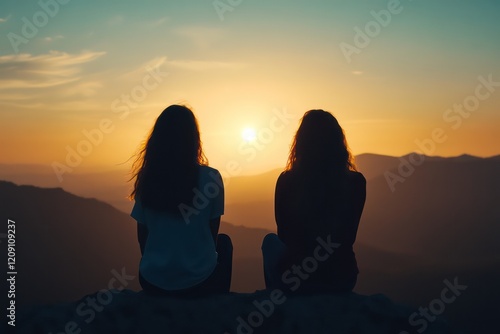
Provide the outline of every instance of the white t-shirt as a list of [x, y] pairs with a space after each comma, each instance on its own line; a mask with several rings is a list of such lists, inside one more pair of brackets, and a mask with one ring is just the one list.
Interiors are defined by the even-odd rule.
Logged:
[[199, 181], [198, 186], [194, 191], [194, 197], [193, 206], [183, 205], [181, 209], [182, 215], [174, 215], [170, 213], [152, 210], [142, 206], [140, 200], [136, 200], [131, 215], [139, 224], [146, 224], [148, 231], [148, 235], [139, 269], [141, 274], [147, 281], [156, 286], [169, 291], [189, 288], [202, 282], [211, 275], [217, 264], [217, 255], [209, 224], [209, 220], [219, 217], [224, 214], [224, 189], [221, 175], [216, 169], [206, 166], [201, 166], [199, 170]]

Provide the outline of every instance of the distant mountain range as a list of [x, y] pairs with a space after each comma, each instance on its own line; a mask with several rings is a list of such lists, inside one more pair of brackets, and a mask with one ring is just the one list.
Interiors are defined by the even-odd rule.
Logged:
[[[394, 157], [371, 154], [363, 154], [356, 157], [357, 166], [367, 179], [367, 201], [360, 225], [358, 241], [368, 246], [386, 251], [408, 254], [425, 259], [433, 258], [438, 262], [443, 261], [457, 263], [477, 263], [478, 259], [486, 262], [500, 260], [496, 240], [500, 232], [500, 156], [481, 158], [465, 155], [453, 158], [427, 157], [417, 167], [410, 164], [415, 158], [410, 155], [402, 157]], [[28, 184], [43, 187], [59, 187], [78, 196], [95, 198], [108, 203], [128, 214], [133, 204], [126, 198], [132, 184], [126, 182], [129, 177], [127, 171], [119, 170], [86, 174], [67, 174], [60, 184], [49, 166], [33, 165], [0, 165], [0, 179], [11, 181], [17, 184]], [[277, 169], [258, 175], [237, 177], [225, 180], [226, 204], [224, 220], [232, 224], [275, 231], [274, 214], [274, 187], [281, 170]]]
[[[448, 306], [445, 314], [459, 326], [465, 328], [474, 322], [488, 323], [495, 321], [499, 310], [500, 290], [496, 286], [500, 278], [500, 249], [498, 245], [500, 234], [500, 157], [480, 158], [465, 156], [454, 158], [427, 158], [400, 182], [395, 184], [395, 191], [391, 191], [387, 178], [388, 172], [397, 175], [406, 170], [400, 168], [410, 157], [391, 157], [367, 154], [356, 157], [358, 167], [367, 179], [368, 197], [359, 230], [356, 252], [361, 272], [356, 291], [364, 294], [381, 292], [396, 300], [419, 306], [428, 306], [431, 301], [440, 296], [444, 280], [456, 277], [469, 287], [456, 302]], [[112, 172], [70, 176], [61, 184], [49, 180], [53, 175], [42, 167], [0, 165], [0, 178], [23, 184], [31, 182], [43, 187], [62, 186], [66, 188], [43, 189], [31, 186], [20, 186], [7, 182], [0, 182], [0, 200], [3, 216], [17, 222], [19, 302], [27, 304], [72, 300], [106, 287], [115, 274], [123, 270], [129, 275], [136, 275], [140, 254], [136, 239], [135, 223], [128, 214], [114, 208], [124, 208], [127, 185], [125, 172]], [[260, 175], [237, 177], [226, 181], [226, 212], [221, 230], [232, 237], [235, 250], [232, 291], [252, 291], [263, 288], [262, 266], [260, 244], [265, 234], [274, 229], [273, 206], [274, 187], [280, 169]], [[107, 198], [115, 207], [97, 200], [72, 195], [64, 190], [86, 197]], [[126, 288], [140, 289], [135, 278]], [[5, 232], [6, 225], [2, 224], [0, 234]]]
[[[137, 264], [140, 258], [140, 254], [135, 233], [136, 226], [130, 218], [110, 205], [94, 199], [83, 198], [70, 194], [59, 188], [40, 188], [32, 186], [19, 186], [3, 181], [0, 184], [0, 203], [2, 203], [2, 216], [16, 222], [16, 258], [18, 274], [16, 300], [20, 304], [60, 301], [77, 298], [90, 292], [104, 288], [113, 276], [112, 269], [120, 272], [123, 267], [127, 273], [137, 274]], [[138, 288], [137, 280], [131, 282], [130, 288]], [[2, 223], [2, 229], [6, 229], [6, 225]]]

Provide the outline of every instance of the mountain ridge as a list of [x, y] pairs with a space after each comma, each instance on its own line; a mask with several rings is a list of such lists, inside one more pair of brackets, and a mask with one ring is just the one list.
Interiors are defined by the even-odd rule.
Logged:
[[[75, 300], [83, 295], [106, 287], [114, 271], [124, 270], [127, 274], [136, 276], [140, 255], [136, 237], [135, 222], [126, 214], [108, 204], [92, 198], [81, 198], [60, 188], [45, 189], [33, 186], [19, 186], [5, 181], [0, 183], [0, 199], [11, 219], [15, 219], [18, 224], [19, 245], [25, 244], [18, 256], [20, 272], [25, 274], [19, 276], [19, 303], [26, 304]], [[473, 295], [466, 295], [464, 304], [452, 305], [447, 313], [455, 322], [463, 321], [462, 326], [472, 326], [460, 318], [468, 305], [482, 303], [474, 314], [468, 314], [471, 319], [482, 319], [486, 313], [493, 320], [499, 294], [492, 293], [487, 284], [480, 294], [477, 289], [483, 284], [486, 272], [490, 280], [500, 279], [499, 262], [492, 259], [490, 263], [478, 263], [477, 267], [465, 266], [439, 261], [434, 264], [418, 257], [388, 252], [363, 243], [360, 237], [355, 247], [361, 273], [356, 290], [364, 294], [382, 292], [395, 299], [414, 305], [426, 305], [439, 290], [443, 279], [457, 276], [476, 291]], [[269, 230], [229, 225], [224, 222], [221, 227], [221, 232], [227, 232], [232, 236], [235, 247], [234, 285], [232, 291], [251, 291], [263, 286], [262, 263], [260, 252], [260, 244], [263, 237]], [[126, 289], [140, 290], [138, 282], [135, 276]], [[360, 235], [364, 229], [370, 237], [374, 237], [374, 232], [367, 231], [367, 223], [360, 225]], [[77, 211], [69, 205], [74, 201], [79, 202]], [[420, 289], [408, 289], [414, 283], [421, 285]], [[31, 277], [38, 277], [33, 283]]]

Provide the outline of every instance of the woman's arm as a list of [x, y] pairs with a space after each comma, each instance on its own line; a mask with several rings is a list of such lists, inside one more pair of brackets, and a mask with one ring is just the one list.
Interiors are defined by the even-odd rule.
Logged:
[[220, 225], [220, 221], [221, 217], [219, 215], [219, 217], [211, 219], [209, 223], [210, 224], [210, 228], [214, 241], [214, 242], [217, 247], [217, 238]]
[[355, 174], [355, 180], [353, 186], [352, 210], [351, 212], [352, 216], [348, 231], [348, 238], [347, 242], [351, 244], [355, 242], [360, 221], [366, 200], [366, 178], [359, 172]]
[[276, 184], [275, 191], [274, 204], [274, 208], [275, 220], [277, 227], [277, 232], [278, 236], [282, 236], [283, 232], [282, 226], [283, 218], [284, 200], [282, 187], [283, 189], [283, 172], [278, 178]]
[[355, 193], [355, 206], [356, 218], [359, 223], [360, 219], [363, 211], [366, 200], [366, 180], [362, 173], [358, 173], [357, 177], [358, 177], [356, 184]]
[[209, 173], [212, 179], [214, 179], [219, 188], [217, 195], [213, 200], [214, 201], [210, 215], [209, 225], [210, 229], [214, 242], [215, 246], [217, 246], [218, 233], [220, 225], [221, 217], [224, 213], [224, 186], [222, 177], [217, 170], [211, 170]]
[[281, 240], [289, 245], [291, 245], [297, 238], [294, 222], [294, 217], [291, 213], [295, 208], [291, 208], [290, 197], [290, 186], [289, 188], [290, 177], [284, 171], [278, 178], [275, 190], [275, 201], [274, 206], [275, 220], [277, 227], [277, 234]]
[[145, 254], [144, 253], [146, 242], [148, 235], [148, 230], [146, 225], [141, 223], [138, 223], [137, 226], [137, 231], [139, 246], [140, 244], [141, 255]]

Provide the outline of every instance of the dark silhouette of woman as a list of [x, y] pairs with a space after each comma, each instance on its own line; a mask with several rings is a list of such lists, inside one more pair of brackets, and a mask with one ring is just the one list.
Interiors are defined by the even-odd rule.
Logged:
[[303, 117], [292, 144], [286, 168], [278, 178], [275, 193], [275, 217], [277, 225], [277, 234], [268, 234], [264, 239], [262, 246], [266, 286], [270, 288], [281, 288], [293, 291], [312, 292], [337, 292], [352, 291], [357, 281], [358, 269], [353, 247], [366, 197], [366, 181], [363, 175], [357, 172], [342, 129], [335, 117], [328, 112], [321, 110], [309, 110]]
[[228, 292], [230, 287], [232, 263], [232, 246], [230, 238], [226, 235], [218, 233], [220, 218], [224, 211], [224, 188], [220, 173], [215, 169], [210, 167], [202, 149], [197, 120], [191, 110], [185, 106], [173, 105], [165, 109], [157, 119], [146, 143], [139, 153], [133, 167], [134, 188], [131, 195], [135, 202], [131, 215], [137, 222], [137, 233], [142, 256], [139, 268], [140, 283], [144, 291], [155, 294], [183, 296], [195, 296], [208, 293]]

